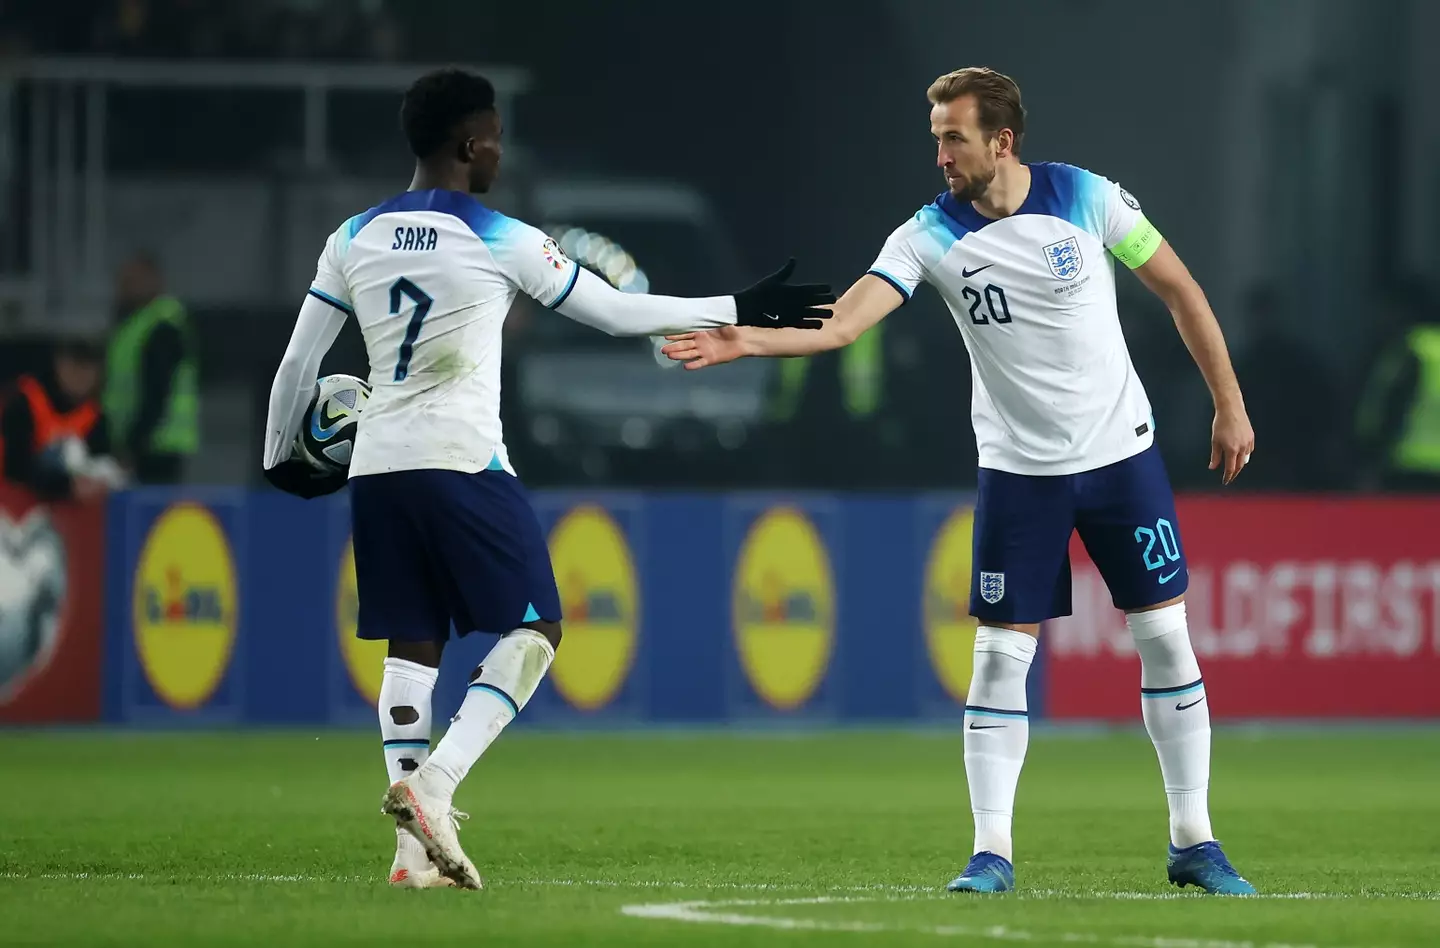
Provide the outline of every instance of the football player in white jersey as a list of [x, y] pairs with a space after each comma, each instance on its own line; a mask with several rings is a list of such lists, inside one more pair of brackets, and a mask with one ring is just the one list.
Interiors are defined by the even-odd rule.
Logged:
[[[397, 851], [389, 879], [393, 885], [481, 887], [480, 876], [457, 842], [451, 798], [458, 783], [535, 692], [561, 641], [561, 609], [544, 535], [504, 447], [499, 410], [501, 322], [520, 291], [572, 319], [616, 335], [646, 335], [738, 325], [818, 329], [835, 299], [827, 286], [786, 284], [792, 265], [734, 296], [690, 299], [622, 293], [572, 261], [541, 231], [495, 212], [471, 195], [487, 191], [498, 173], [502, 124], [488, 80], [450, 68], [419, 78], [405, 94], [400, 120], [418, 163], [409, 190], [347, 221], [329, 238], [271, 391], [264, 458], [265, 475], [276, 487], [306, 498], [335, 491], [346, 483], [347, 473], [324, 474], [293, 453], [322, 357], [348, 318], [358, 321], [368, 350], [373, 390], [360, 421], [348, 474], [361, 638], [389, 640], [378, 709], [389, 781], [382, 808], [396, 820]], [[461, 709], [433, 753], [429, 753], [432, 692], [452, 622], [459, 635], [481, 630], [501, 637], [473, 674]]]
[[1203, 681], [1190, 643], [1183, 600], [1188, 578], [1171, 489], [1154, 441], [1150, 405], [1125, 346], [1117, 314], [1112, 255], [1166, 303], [1215, 400], [1211, 462], [1228, 485], [1249, 460], [1255, 439], [1219, 326], [1200, 287], [1130, 194], [1104, 178], [1070, 165], [1020, 162], [1025, 113], [1014, 81], [987, 68], [965, 68], [941, 77], [928, 90], [931, 126], [948, 189], [892, 234], [871, 269], [842, 296], [821, 332], [765, 334], [734, 328], [674, 336], [664, 352], [693, 370], [747, 356], [802, 356], [846, 345], [909, 299], [919, 282], [930, 282], [947, 302], [970, 355], [973, 379], [972, 415], [979, 465], [970, 612], [978, 619], [973, 674], [965, 711], [965, 761], [975, 827], [973, 855], [952, 891], [1001, 892], [1014, 887], [1011, 832], [1014, 796], [1028, 743], [1027, 676], [1042, 621], [1071, 613], [1068, 541], [1077, 529], [1134, 636], [1141, 661], [1141, 702], [1145, 724], [1158, 754], [1170, 811], [1169, 880], [1215, 893], [1250, 894], [1255, 889], [1234, 870], [1213, 836], [1208, 813], [1210, 728]]

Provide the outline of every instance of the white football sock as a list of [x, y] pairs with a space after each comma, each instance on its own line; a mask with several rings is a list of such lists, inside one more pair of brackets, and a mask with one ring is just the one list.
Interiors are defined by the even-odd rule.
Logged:
[[418, 769], [429, 757], [432, 716], [432, 696], [438, 675], [438, 669], [396, 658], [387, 657], [384, 661], [384, 669], [378, 705], [379, 718], [388, 778], [391, 784]]
[[1140, 656], [1142, 668], [1142, 708], [1145, 725], [1157, 752], [1168, 801], [1171, 843], [1180, 849], [1214, 839], [1208, 812], [1211, 730], [1205, 688], [1187, 629], [1184, 602], [1153, 611], [1128, 614], [1126, 618]]
[[1008, 860], [1013, 860], [1011, 832], [1015, 795], [1028, 744], [1028, 708], [1025, 682], [1037, 647], [1037, 638], [1020, 632], [983, 626], [977, 630], [974, 651], [974, 671], [965, 706], [964, 759], [975, 830], [974, 853], [989, 851]]
[[529, 629], [518, 629], [502, 637], [488, 654], [472, 679], [461, 707], [443, 738], [420, 772], [429, 787], [448, 798], [459, 783], [504, 728], [528, 702], [553, 661], [555, 651], [544, 635]]

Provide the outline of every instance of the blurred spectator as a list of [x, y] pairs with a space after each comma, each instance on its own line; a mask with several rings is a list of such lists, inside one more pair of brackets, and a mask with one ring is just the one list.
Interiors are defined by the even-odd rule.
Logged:
[[117, 455], [140, 484], [175, 484], [182, 480], [188, 458], [197, 451], [199, 439], [199, 401], [196, 347], [186, 310], [176, 298], [163, 292], [163, 277], [153, 256], [141, 253], [128, 260], [119, 270], [116, 292], [119, 323], [109, 345], [104, 408], [110, 420]]
[[1401, 326], [1390, 344], [1381, 351], [1369, 375], [1355, 419], [1356, 442], [1362, 465], [1361, 487], [1368, 489], [1440, 490], [1440, 309], [1433, 296], [1416, 287], [1406, 290], [1403, 301], [1409, 315], [1408, 323]]
[[107, 426], [98, 399], [102, 370], [102, 354], [99, 345], [83, 340], [68, 340], [58, 343], [49, 370], [20, 376], [0, 407], [0, 468], [6, 481], [28, 488], [43, 499], [96, 499], [121, 483], [120, 470], [111, 457]]

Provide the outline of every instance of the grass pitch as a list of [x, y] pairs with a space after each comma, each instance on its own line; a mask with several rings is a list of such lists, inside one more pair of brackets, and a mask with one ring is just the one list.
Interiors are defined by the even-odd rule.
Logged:
[[485, 892], [393, 891], [383, 883], [393, 851], [393, 826], [377, 812], [385, 777], [377, 734], [0, 732], [0, 771], [10, 804], [0, 831], [0, 944], [167, 945], [798, 945], [1094, 945], [1139, 948], [1440, 946], [1440, 732], [1432, 730], [1257, 732], [1217, 731], [1212, 804], [1216, 828], [1235, 864], [1265, 895], [1252, 901], [1181, 895], [1164, 883], [1165, 805], [1153, 752], [1143, 733], [1035, 736], [1019, 792], [1016, 836], [1019, 892], [1001, 897], [949, 897], [941, 890], [967, 860], [971, 834], [959, 733], [649, 734], [645, 735], [509, 733], [476, 768], [456, 799], [473, 816], [460, 837], [488, 883]]

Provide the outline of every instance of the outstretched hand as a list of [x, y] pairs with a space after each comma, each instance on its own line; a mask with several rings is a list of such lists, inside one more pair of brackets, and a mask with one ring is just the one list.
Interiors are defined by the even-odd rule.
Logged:
[[744, 356], [743, 335], [738, 327], [726, 327], [716, 330], [687, 333], [667, 336], [668, 343], [660, 351], [671, 360], [683, 363], [688, 371], [733, 361]]
[[786, 328], [819, 329], [832, 314], [828, 309], [820, 308], [835, 303], [836, 297], [829, 284], [790, 284], [786, 282], [795, 269], [796, 261], [792, 258], [782, 268], [750, 287], [734, 295], [736, 310], [736, 325], [764, 328]]

